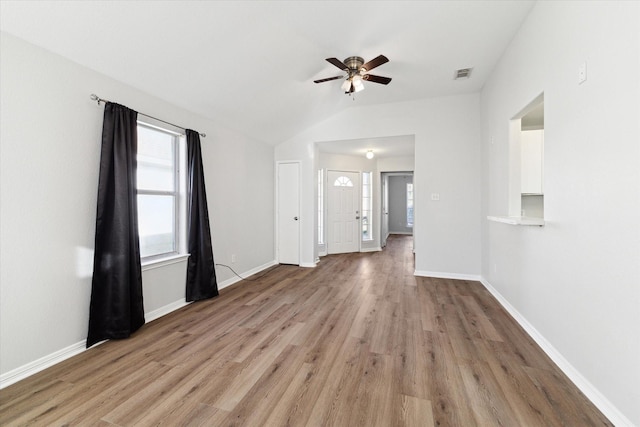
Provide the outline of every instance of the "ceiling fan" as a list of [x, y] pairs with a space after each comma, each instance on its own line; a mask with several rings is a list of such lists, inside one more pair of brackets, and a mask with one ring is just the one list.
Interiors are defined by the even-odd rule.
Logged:
[[[369, 74], [369, 71], [389, 61], [383, 54], [365, 63], [362, 57], [356, 56], [347, 57], [343, 62], [335, 58], [328, 58], [325, 60], [347, 73], [345, 80], [341, 87], [345, 94], [349, 94], [360, 91], [364, 89], [363, 80], [386, 85], [393, 79], [390, 78]], [[320, 83], [340, 79], [346, 76], [343, 75], [317, 80], [313, 83]]]

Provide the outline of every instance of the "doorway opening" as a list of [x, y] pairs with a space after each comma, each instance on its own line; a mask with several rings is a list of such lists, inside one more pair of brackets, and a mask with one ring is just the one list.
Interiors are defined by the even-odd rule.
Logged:
[[413, 171], [399, 171], [397, 172], [382, 172], [380, 178], [381, 184], [380, 188], [381, 192], [381, 247], [384, 248], [390, 235], [409, 235], [413, 236], [414, 218], [414, 198]]
[[[389, 234], [380, 229], [383, 219], [381, 202], [381, 172], [408, 171], [412, 173], [415, 167], [415, 135], [398, 135], [372, 138], [316, 142], [317, 154], [315, 165], [318, 180], [314, 185], [317, 197], [316, 214], [316, 260], [330, 253], [342, 253], [330, 248], [332, 244], [328, 233], [335, 231], [334, 236], [339, 236], [345, 228], [341, 225], [332, 224], [329, 210], [331, 209], [330, 190], [336, 180], [328, 177], [329, 171], [343, 171], [357, 173], [359, 182], [353, 189], [359, 193], [356, 207], [351, 214], [354, 220], [359, 221], [357, 225], [358, 235], [357, 239], [358, 247], [355, 252], [374, 252], [382, 250], [381, 239]], [[338, 227], [333, 230], [329, 230], [333, 226]]]

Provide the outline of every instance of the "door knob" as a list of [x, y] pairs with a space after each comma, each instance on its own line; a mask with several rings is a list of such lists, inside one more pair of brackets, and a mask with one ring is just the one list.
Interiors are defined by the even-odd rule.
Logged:
[[295, 215], [294, 220], [297, 221], [298, 219], [297, 215], [296, 217]]

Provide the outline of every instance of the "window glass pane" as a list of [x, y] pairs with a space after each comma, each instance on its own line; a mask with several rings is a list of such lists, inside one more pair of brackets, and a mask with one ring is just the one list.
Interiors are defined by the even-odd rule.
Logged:
[[138, 195], [138, 216], [141, 257], [147, 257], [167, 253], [175, 252], [175, 217], [174, 196], [156, 195]]
[[148, 190], [169, 191], [173, 191], [175, 186], [175, 181], [174, 136], [170, 134], [142, 126], [138, 126], [137, 183], [138, 189]]
[[372, 229], [372, 189], [371, 180], [372, 172], [364, 172], [362, 176], [362, 240], [365, 241], [373, 240]]
[[323, 184], [324, 180], [323, 175], [323, 169], [318, 170], [318, 244], [324, 244], [324, 232], [323, 230], [324, 218], [323, 211], [324, 213], [323, 202]]
[[334, 186], [338, 187], [342, 186], [349, 187], [353, 187], [353, 184], [349, 178], [344, 176], [341, 176], [337, 178], [334, 183]]
[[413, 227], [414, 218], [414, 214], [413, 191], [413, 183], [406, 183], [407, 205], [407, 227]]

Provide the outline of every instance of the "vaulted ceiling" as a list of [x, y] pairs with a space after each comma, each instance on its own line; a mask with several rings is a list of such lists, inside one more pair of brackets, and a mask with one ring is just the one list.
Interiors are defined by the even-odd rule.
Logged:
[[[228, 1], [0, 1], [1, 29], [139, 89], [275, 146], [310, 126], [348, 108], [480, 91], [486, 79], [533, 5], [534, 1]], [[345, 58], [356, 54], [367, 60], [385, 54], [391, 61], [377, 68], [375, 74], [393, 77], [388, 86], [365, 82], [365, 90], [351, 98], [340, 91], [341, 80], [315, 85], [312, 80], [341, 74], [339, 70], [324, 60], [329, 57]], [[453, 80], [454, 70], [473, 66], [471, 79]]]

